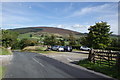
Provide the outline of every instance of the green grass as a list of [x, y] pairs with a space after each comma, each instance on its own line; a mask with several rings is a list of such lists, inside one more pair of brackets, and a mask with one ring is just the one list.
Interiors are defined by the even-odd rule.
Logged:
[[80, 51], [82, 50], [74, 49], [71, 51]]
[[0, 66], [0, 79], [2, 79], [2, 66]]
[[11, 52], [5, 48], [4, 47], [0, 47], [0, 55], [11, 55]]
[[[34, 40], [40, 39], [40, 37], [35, 35], [34, 36], [34, 32], [30, 32], [28, 33], [20, 34], [18, 37], [18, 39], [24, 39], [22, 38], [32, 39], [36, 39]], [[32, 37], [30, 37], [30, 34], [32, 34]]]
[[0, 67], [0, 80], [1, 80], [5, 72], [5, 67], [1, 66]]
[[100, 64], [102, 65], [95, 63], [97, 64], [95, 64], [91, 62], [86, 59], [84, 60], [82, 60], [78, 62], [78, 65], [82, 66], [88, 69], [93, 70], [97, 72], [99, 72], [105, 74], [114, 78], [120, 79], [120, 69], [118, 72], [118, 67], [114, 65], [114, 66], [109, 67], [109, 66], [104, 65]]

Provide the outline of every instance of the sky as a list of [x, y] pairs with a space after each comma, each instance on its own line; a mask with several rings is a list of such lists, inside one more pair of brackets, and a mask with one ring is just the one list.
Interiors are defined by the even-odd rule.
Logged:
[[95, 25], [96, 22], [104, 21], [108, 23], [111, 27], [111, 32], [112, 30], [113, 34], [118, 34], [118, 3], [116, 2], [2, 2], [2, 9], [0, 9], [2, 12], [2, 20], [0, 20], [1, 23], [2, 21], [2, 29], [10, 29], [28, 27], [36, 27], [40, 26], [53, 27], [62, 28], [71, 30], [83, 33], [87, 33], [89, 32], [88, 29], [90, 26]]

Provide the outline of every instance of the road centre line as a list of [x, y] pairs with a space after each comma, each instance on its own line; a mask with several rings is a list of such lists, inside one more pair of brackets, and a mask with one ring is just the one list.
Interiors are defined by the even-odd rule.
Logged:
[[39, 64], [43, 67], [44, 67], [44, 65], [36, 60], [34, 57], [33, 60]]

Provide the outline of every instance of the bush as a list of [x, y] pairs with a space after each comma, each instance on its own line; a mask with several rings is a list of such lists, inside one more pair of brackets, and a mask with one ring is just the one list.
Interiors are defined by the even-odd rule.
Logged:
[[105, 49], [107, 50], [111, 50], [116, 51], [120, 51], [120, 48], [118, 47], [109, 47]]
[[22, 49], [28, 46], [33, 46], [37, 44], [37, 41], [35, 40], [26, 39], [22, 39], [19, 43], [20, 48]]
[[72, 46], [73, 49], [81, 50], [80, 49], [81, 46]]
[[2, 40], [2, 46], [6, 47], [4, 48], [11, 47], [12, 47], [15, 42], [17, 41], [18, 33], [13, 31], [7, 30], [2, 30], [2, 34], [1, 38], [2, 36], [1, 42]]

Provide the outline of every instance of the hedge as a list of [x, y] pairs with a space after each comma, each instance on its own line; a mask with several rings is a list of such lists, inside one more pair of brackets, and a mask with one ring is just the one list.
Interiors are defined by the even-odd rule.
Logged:
[[111, 50], [116, 51], [120, 51], [120, 48], [118, 47], [109, 47], [105, 49], [107, 50]]
[[73, 49], [78, 49], [79, 50], [81, 46], [72, 46]]

